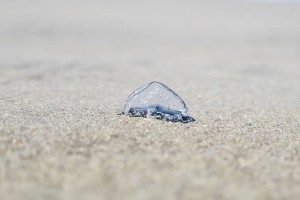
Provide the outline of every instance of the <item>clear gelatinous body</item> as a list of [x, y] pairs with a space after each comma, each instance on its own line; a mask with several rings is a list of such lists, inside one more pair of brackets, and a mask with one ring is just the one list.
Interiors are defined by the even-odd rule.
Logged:
[[178, 122], [188, 123], [187, 122], [195, 121], [193, 118], [188, 116], [187, 113], [188, 109], [185, 103], [175, 92], [165, 85], [159, 82], [154, 81], [141, 87], [137, 89], [127, 98], [124, 110], [124, 113], [134, 117], [151, 117], [165, 121]]

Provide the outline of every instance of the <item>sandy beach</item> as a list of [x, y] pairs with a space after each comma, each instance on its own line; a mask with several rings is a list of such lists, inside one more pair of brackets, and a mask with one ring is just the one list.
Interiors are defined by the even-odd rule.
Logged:
[[[62, 199], [66, 200], [131, 199], [256, 199], [300, 199], [300, 4], [268, 1], [157, 1], [93, 1], [69, 0], [55, 1], [3, 1], [0, 7], [0, 200]], [[116, 115], [122, 111], [127, 96], [136, 88], [154, 80], [164, 82], [184, 99], [195, 122], [186, 124]]]

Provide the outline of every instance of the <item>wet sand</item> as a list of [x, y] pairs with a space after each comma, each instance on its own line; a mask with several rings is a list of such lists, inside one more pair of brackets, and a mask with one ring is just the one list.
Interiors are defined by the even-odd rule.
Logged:
[[[31, 0], [26, 2], [18, 1], [4, 1], [0, 9], [0, 199], [187, 199], [300, 199], [300, 66], [300, 6], [296, 4], [242, 1], [211, 2], [197, 1], [176, 2], [172, 1], [153, 1], [149, 2], [133, 1], [120, 2], [70, 1], [44, 2]], [[163, 82], [180, 95], [187, 103], [190, 115], [197, 120], [193, 124], [168, 123], [157, 120], [130, 117], [117, 115], [122, 109], [127, 97], [135, 88], [154, 80]]]

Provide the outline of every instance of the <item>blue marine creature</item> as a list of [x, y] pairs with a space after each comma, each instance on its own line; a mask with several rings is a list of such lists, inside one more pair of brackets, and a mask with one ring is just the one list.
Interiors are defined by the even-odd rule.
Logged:
[[137, 89], [127, 98], [126, 103], [124, 107], [124, 114], [128, 115], [132, 117], [146, 117], [158, 119], [165, 121], [172, 122], [181, 122], [186, 123], [195, 121], [195, 119], [187, 115], [188, 110], [186, 105], [184, 101], [172, 90], [167, 86], [162, 83], [154, 81], [143, 86]]

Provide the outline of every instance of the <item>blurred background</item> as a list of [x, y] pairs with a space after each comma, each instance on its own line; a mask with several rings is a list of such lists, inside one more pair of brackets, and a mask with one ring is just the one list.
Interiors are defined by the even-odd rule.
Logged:
[[125, 1], [101, 1], [91, 0], [87, 1], [75, 0], [50, 1], [38, 0], [21, 1], [15, 0], [1, 0], [1, 30], [0, 34], [1, 50], [1, 62], [16, 62], [20, 61], [35, 62], [39, 60], [93, 63], [98, 62], [133, 62], [140, 65], [144, 65], [165, 62], [171, 62], [182, 65], [188, 59], [191, 64], [234, 64], [241, 59], [247, 59], [255, 64], [263, 64], [263, 57], [267, 58], [276, 65], [281, 65], [287, 60], [297, 60], [299, 53], [299, 35], [299, 1], [279, 0], [258, 0], [196, 1], [192, 0], [184, 1], [137, 1], [133, 0]]

